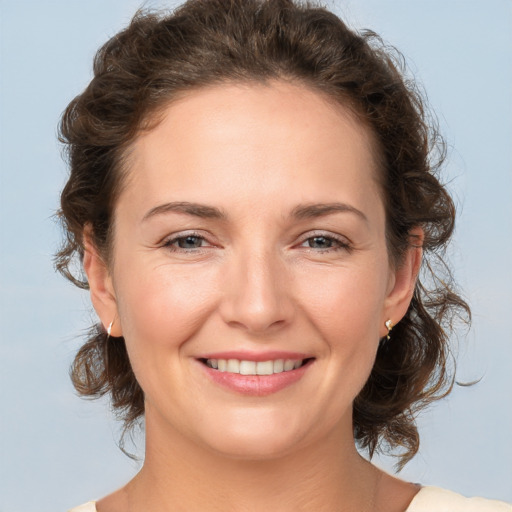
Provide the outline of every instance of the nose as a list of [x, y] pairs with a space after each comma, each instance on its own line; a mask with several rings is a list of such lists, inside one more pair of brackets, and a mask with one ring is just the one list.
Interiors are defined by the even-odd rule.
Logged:
[[220, 310], [224, 321], [231, 326], [242, 329], [251, 334], [259, 334], [272, 332], [289, 324], [293, 316], [294, 309], [290, 291], [290, 284], [284, 262], [276, 255], [253, 250], [239, 255], [230, 261], [228, 270], [224, 278], [226, 283]]

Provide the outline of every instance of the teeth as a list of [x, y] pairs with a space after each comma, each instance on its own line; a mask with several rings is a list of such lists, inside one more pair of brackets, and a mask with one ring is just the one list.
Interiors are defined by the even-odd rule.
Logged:
[[235, 359], [229, 359], [227, 362], [227, 366], [226, 371], [232, 373], [240, 373], [240, 361], [239, 361]]
[[222, 372], [237, 373], [243, 375], [270, 375], [299, 368], [303, 365], [303, 360], [282, 359], [256, 362], [255, 361], [231, 359], [227, 360], [223, 359], [207, 359], [206, 364], [211, 368], [217, 369]]
[[264, 362], [257, 362], [256, 365], [256, 374], [259, 375], [271, 375], [274, 373], [273, 368], [273, 361], [266, 361]]
[[289, 371], [294, 369], [294, 363], [296, 363], [292, 360], [285, 360], [284, 363], [284, 371]]
[[239, 373], [243, 375], [255, 375], [257, 366], [256, 362], [252, 361], [248, 361], [242, 360], [244, 361], [240, 361], [240, 369]]
[[273, 372], [275, 373], [279, 373], [284, 371], [284, 360], [280, 359], [281, 360], [275, 360], [273, 366]]

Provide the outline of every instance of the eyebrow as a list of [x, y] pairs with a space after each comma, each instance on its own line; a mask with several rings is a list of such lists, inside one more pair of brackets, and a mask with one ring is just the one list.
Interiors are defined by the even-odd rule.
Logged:
[[340, 212], [343, 213], [353, 213], [366, 222], [368, 222], [367, 216], [360, 210], [348, 204], [335, 202], [336, 203], [322, 203], [297, 206], [292, 212], [292, 216], [298, 219], [303, 219], [321, 217]]
[[149, 210], [144, 216], [142, 220], [143, 222], [155, 216], [171, 212], [181, 213], [202, 218], [219, 219], [225, 219], [226, 215], [218, 208], [201, 204], [188, 202], [170, 202], [155, 207]]
[[[142, 220], [143, 222], [155, 216], [171, 212], [180, 213], [202, 218], [226, 220], [227, 216], [218, 208], [202, 204], [189, 202], [170, 202], [155, 207], [149, 210], [144, 216]], [[321, 217], [337, 213], [352, 213], [356, 215], [366, 222], [368, 222], [366, 215], [358, 209], [348, 204], [335, 202], [336, 203], [324, 203], [301, 205], [295, 207], [292, 211], [291, 216], [297, 219], [304, 219]]]

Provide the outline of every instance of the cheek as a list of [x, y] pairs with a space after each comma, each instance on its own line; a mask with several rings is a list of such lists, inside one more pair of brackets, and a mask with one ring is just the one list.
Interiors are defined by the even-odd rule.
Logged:
[[307, 313], [307, 317], [323, 340], [323, 348], [327, 362], [325, 382], [337, 384], [324, 391], [331, 397], [332, 402], [344, 406], [355, 398], [364, 385], [372, 369], [380, 339], [380, 321], [385, 296], [386, 284], [382, 279], [382, 274], [377, 267], [366, 266], [364, 271], [341, 269], [337, 272], [330, 272], [323, 277], [318, 275], [314, 286], [310, 280], [304, 282], [300, 294], [309, 299], [303, 302], [303, 306]]
[[200, 329], [213, 308], [217, 298], [214, 273], [183, 270], [179, 270], [168, 265], [161, 265], [155, 268], [145, 265], [131, 263], [123, 267], [132, 269], [129, 274], [124, 274], [116, 291], [119, 312], [123, 333], [131, 360], [135, 363], [134, 369], [150, 359], [158, 359], [161, 350], [181, 349], [182, 345]]
[[308, 316], [320, 331], [325, 332], [326, 337], [332, 341], [338, 339], [347, 339], [347, 343], [361, 341], [368, 338], [379, 340], [380, 322], [385, 296], [386, 284], [382, 278], [382, 273], [368, 266], [361, 271], [357, 268], [349, 269], [343, 268], [334, 270], [330, 269], [319, 273], [314, 277], [310, 274], [299, 281], [299, 293], [303, 307], [308, 311]]

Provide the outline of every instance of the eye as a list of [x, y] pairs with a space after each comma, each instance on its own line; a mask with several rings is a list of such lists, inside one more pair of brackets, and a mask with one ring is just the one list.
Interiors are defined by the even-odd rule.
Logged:
[[189, 235], [189, 236], [177, 238], [174, 243], [180, 248], [187, 249], [193, 249], [201, 247], [204, 241], [204, 239], [198, 236], [193, 235]]
[[174, 251], [185, 250], [183, 251], [199, 249], [208, 245], [208, 243], [204, 237], [194, 234], [189, 234], [187, 235], [179, 236], [169, 239], [164, 243], [164, 247], [168, 248]]
[[325, 252], [345, 250], [350, 250], [350, 244], [346, 239], [332, 235], [322, 234], [316, 234], [305, 239], [304, 239], [300, 246], [305, 248], [314, 250], [317, 252]]
[[336, 241], [331, 238], [324, 236], [317, 236], [309, 238], [304, 242], [311, 248], [320, 249], [327, 249], [331, 248], [336, 245]]

